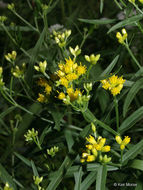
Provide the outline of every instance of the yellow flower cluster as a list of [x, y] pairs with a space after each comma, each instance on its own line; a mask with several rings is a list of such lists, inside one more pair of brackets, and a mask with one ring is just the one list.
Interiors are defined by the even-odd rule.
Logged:
[[59, 70], [55, 73], [58, 75], [59, 79], [60, 80], [56, 83], [65, 87], [66, 87], [66, 91], [67, 95], [63, 92], [60, 92], [58, 96], [58, 99], [62, 100], [66, 103], [65, 99], [66, 100], [72, 102], [76, 100], [80, 95], [81, 97], [82, 93], [79, 89], [75, 89], [74, 91], [73, 85], [73, 81], [78, 79], [81, 75], [85, 74], [86, 70], [86, 67], [80, 64], [79, 66], [77, 63], [76, 63], [70, 58], [68, 59], [66, 59], [66, 63], [59, 63], [59, 66], [58, 64]]
[[[67, 95], [68, 95], [70, 99], [70, 103], [71, 102], [75, 101], [78, 97], [82, 95], [82, 92], [78, 89], [74, 90], [71, 86], [71, 88], [67, 88]], [[60, 92], [58, 96], [58, 99], [63, 100], [67, 97], [66, 96], [65, 93], [61, 92]]]
[[106, 141], [106, 138], [102, 138], [100, 135], [97, 140], [97, 142], [94, 137], [90, 135], [87, 139], [87, 136], [86, 139], [88, 143], [86, 146], [87, 149], [86, 152], [83, 152], [82, 155], [81, 161], [82, 163], [86, 161], [88, 162], [92, 162], [96, 160], [96, 159], [99, 154], [99, 161], [102, 162], [106, 163], [110, 161], [111, 159], [111, 157], [108, 158], [107, 155], [102, 156], [101, 152], [109, 152], [111, 148], [110, 147], [109, 145], [105, 145]]
[[121, 89], [122, 91], [123, 85], [125, 81], [123, 78], [124, 77], [119, 77], [115, 75], [114, 75], [112, 76], [111, 77], [107, 79], [101, 80], [102, 86], [105, 90], [108, 90], [109, 89], [114, 97], [115, 96], [118, 94], [120, 94]]
[[127, 36], [128, 36], [125, 28], [122, 29], [122, 34], [119, 32], [116, 33], [116, 37], [117, 37], [119, 43], [124, 44], [124, 42], [127, 38]]
[[[47, 80], [46, 80], [42, 78], [40, 78], [38, 82], [37, 82], [39, 86], [44, 87], [45, 88], [44, 93], [45, 91], [46, 95], [50, 95], [51, 91], [52, 91], [52, 87], [48, 84]], [[46, 100], [46, 96], [40, 93], [39, 94], [39, 98], [38, 96], [37, 100], [42, 103], [45, 102], [46, 102], [47, 98]]]
[[55, 40], [55, 41], [59, 46], [61, 48], [67, 45], [66, 44], [68, 38], [71, 34], [71, 30], [65, 30], [64, 32], [58, 31], [53, 31], [53, 36]]
[[14, 63], [14, 62], [16, 59], [17, 54], [16, 51], [12, 51], [12, 52], [7, 54], [6, 56], [5, 54], [5, 59], [10, 62], [13, 63]]
[[59, 75], [60, 81], [59, 79], [60, 84], [66, 87], [67, 88], [71, 86], [71, 82], [74, 80], [78, 79], [81, 75], [85, 74], [86, 70], [86, 67], [80, 64], [79, 66], [76, 62], [75, 64], [74, 61], [70, 58], [68, 59], [66, 59], [66, 63], [64, 64], [65, 63], [61, 63], [58, 65], [59, 69], [57, 72], [58, 77]]
[[129, 143], [131, 139], [130, 137], [126, 136], [124, 136], [126, 137], [122, 140], [120, 136], [116, 136], [115, 138], [117, 143], [120, 145], [120, 149], [123, 150], [124, 150], [126, 145], [129, 144]]

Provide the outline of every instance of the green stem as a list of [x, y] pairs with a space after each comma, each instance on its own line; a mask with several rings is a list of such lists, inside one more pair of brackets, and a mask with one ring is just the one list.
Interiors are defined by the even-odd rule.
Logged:
[[93, 64], [91, 62], [88, 70], [87, 73], [87, 80], [89, 78], [89, 74], [93, 66]]
[[128, 42], [124, 44], [128, 52], [136, 64], [139, 68], [139, 69], [143, 68], [141, 66], [133, 54], [129, 47]]
[[135, 8], [142, 14], [143, 14], [142, 10], [134, 3], [132, 3]]
[[127, 6], [124, 2], [125, 1], [121, 0], [120, 1], [124, 7], [128, 7]]
[[11, 104], [15, 106], [15, 103], [10, 100], [4, 93], [2, 89], [1, 92], [1, 93], [4, 98]]
[[135, 23], [137, 25], [143, 35], [143, 29], [139, 21]]
[[122, 10], [122, 8], [118, 2], [119, 1], [115, 0], [114, 1], [119, 8], [120, 9]]
[[72, 121], [71, 108], [72, 107], [68, 106], [68, 124], [71, 125], [72, 125]]
[[116, 120], [117, 132], [119, 131], [119, 114], [118, 105], [118, 101], [115, 95], [114, 98], [114, 103], [116, 115]]
[[13, 83], [13, 77], [12, 75], [10, 82], [10, 94], [12, 97], [12, 93]]
[[22, 17], [15, 11], [12, 10], [13, 13], [21, 20], [32, 29], [37, 32], [39, 33], [39, 31], [37, 30], [38, 29], [33, 26], [27, 21]]
[[122, 166], [123, 154], [123, 150], [121, 150], [121, 164]]

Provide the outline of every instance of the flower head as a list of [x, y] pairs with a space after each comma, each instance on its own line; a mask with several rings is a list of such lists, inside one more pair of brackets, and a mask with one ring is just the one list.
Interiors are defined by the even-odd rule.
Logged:
[[125, 81], [123, 78], [124, 77], [119, 77], [115, 75], [111, 76], [111, 77], [107, 79], [101, 80], [102, 86], [105, 90], [110, 90], [110, 91], [113, 96], [117, 96], [115, 95], [120, 94], [121, 89], [122, 91], [123, 85]]
[[116, 36], [117, 38], [119, 43], [124, 44], [126, 42], [124, 42], [127, 38], [128, 35], [125, 28], [123, 28], [122, 31], [122, 33], [118, 32], [117, 31]]
[[130, 137], [126, 136], [125, 137], [123, 140], [121, 138], [118, 134], [115, 138], [116, 142], [120, 145], [120, 149], [122, 150], [126, 148], [125, 147], [128, 143], [129, 145], [129, 143], [131, 139]]

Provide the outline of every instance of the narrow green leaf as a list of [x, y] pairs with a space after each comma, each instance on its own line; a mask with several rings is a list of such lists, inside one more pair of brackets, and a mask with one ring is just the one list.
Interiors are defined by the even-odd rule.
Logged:
[[104, 77], [105, 75], [110, 74], [110, 73], [116, 64], [119, 58], [119, 55], [117, 55], [109, 65], [103, 72], [100, 76], [100, 77]]
[[37, 169], [33, 161], [31, 159], [31, 164], [33, 171], [34, 176], [39, 176]]
[[141, 170], [142, 172], [143, 170], [143, 160], [135, 159], [135, 161], [134, 159], [132, 163], [131, 163], [129, 167]]
[[108, 32], [108, 35], [111, 31], [112, 32], [117, 29], [120, 28], [122, 28], [127, 25], [130, 25], [142, 19], [143, 17], [143, 15], [142, 14], [138, 14], [140, 15], [133, 16], [122, 21], [116, 24], [112, 27], [110, 29]]
[[74, 173], [75, 181], [75, 185], [74, 190], [80, 190], [81, 188], [81, 181], [83, 173], [82, 171], [82, 167], [80, 167], [78, 172]]
[[81, 184], [81, 190], [88, 190], [88, 189], [92, 184], [92, 182], [93, 184], [96, 179], [97, 172], [95, 171], [92, 172], [90, 172]]
[[106, 181], [107, 171], [107, 166], [105, 165], [100, 165], [97, 172], [96, 185], [96, 190], [105, 190]]
[[[87, 171], [97, 171], [100, 166], [100, 164], [96, 163], [90, 163], [92, 164], [87, 164]], [[114, 171], [120, 169], [118, 167], [107, 165], [107, 171]]]
[[83, 115], [86, 120], [91, 123], [92, 122], [94, 122], [106, 130], [110, 132], [115, 135], [119, 134], [118, 133], [110, 127], [102, 122], [103, 121], [98, 120], [88, 108], [84, 113], [83, 111]]
[[11, 187], [15, 190], [17, 190], [17, 188], [12, 178], [3, 166], [0, 164], [0, 177], [1, 181], [5, 184], [7, 181], [10, 186]]
[[34, 63], [35, 63], [38, 56], [38, 51], [39, 51], [41, 47], [43, 42], [44, 42], [45, 37], [46, 29], [44, 28], [35, 46], [33, 49], [32, 54], [31, 52], [31, 57], [30, 62], [28, 68], [27, 75], [26, 79], [29, 85], [33, 84], [32, 83], [34, 70]]
[[128, 117], [127, 117], [126, 121], [125, 119], [124, 121], [121, 125], [119, 129], [120, 134], [124, 133], [126, 131], [132, 127], [136, 123], [143, 118], [143, 106], [141, 107], [133, 113]]
[[130, 90], [129, 91], [126, 97], [123, 108], [123, 116], [125, 117], [126, 114], [131, 103], [138, 92], [141, 88], [143, 88], [142, 86], [143, 82], [143, 78], [141, 79], [140, 79], [134, 83]]
[[28, 166], [31, 167], [31, 163], [28, 159], [21, 155], [16, 152], [14, 152], [15, 156], [18, 158], [24, 163]]
[[79, 19], [81, 18], [77, 19], [81, 22], [92, 24], [104, 25], [108, 24], [113, 23], [117, 20], [115, 19], [97, 19], [93, 20], [87, 19]]
[[100, 0], [100, 13], [104, 12], [103, 11], [104, 4], [104, 0]]
[[127, 162], [131, 159], [135, 158], [143, 149], [143, 140], [140, 141], [140, 142], [130, 148], [123, 156], [123, 165], [127, 164]]

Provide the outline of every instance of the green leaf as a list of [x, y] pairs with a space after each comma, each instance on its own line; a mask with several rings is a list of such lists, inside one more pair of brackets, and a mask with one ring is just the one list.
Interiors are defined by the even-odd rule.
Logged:
[[142, 86], [143, 82], [143, 78], [141, 79], [140, 79], [134, 83], [127, 95], [124, 103], [123, 110], [123, 116], [125, 117], [126, 114], [131, 103], [138, 92], [141, 88], [143, 88]]
[[80, 190], [81, 188], [81, 181], [83, 173], [82, 171], [82, 167], [80, 167], [78, 172], [74, 173], [75, 181], [75, 185], [74, 190]]
[[123, 165], [127, 164], [128, 161], [134, 158], [142, 151], [143, 147], [143, 140], [140, 141], [140, 142], [135, 145], [132, 146], [123, 156], [123, 163], [122, 161]]
[[29, 85], [33, 84], [32, 83], [34, 71], [34, 65], [37, 59], [38, 55], [38, 53], [41, 47], [43, 42], [44, 42], [46, 31], [46, 29], [45, 26], [35, 46], [33, 49], [33, 51], [31, 53], [31, 57], [30, 62], [28, 68], [26, 79]]
[[142, 14], [138, 14], [140, 15], [133, 16], [120, 22], [116, 24], [112, 27], [110, 29], [108, 32], [108, 35], [111, 31], [112, 32], [117, 29], [120, 28], [122, 28], [127, 25], [130, 25], [142, 19], [143, 17], [143, 15]]
[[81, 19], [79, 18], [78, 20], [85, 23], [94, 24], [103, 25], [113, 23], [117, 20], [115, 19], [97, 19], [93, 20], [85, 19]]
[[31, 159], [31, 164], [33, 171], [34, 176], [38, 176], [39, 178], [39, 175], [36, 167], [33, 161]]
[[96, 179], [97, 172], [95, 171], [92, 172], [90, 172], [81, 184], [81, 190], [88, 190], [88, 189], [92, 184], [92, 182], [93, 184]]
[[[87, 164], [87, 171], [97, 171], [100, 166], [100, 164], [96, 163], [90, 163], [92, 164]], [[118, 167], [107, 165], [107, 171], [114, 171], [120, 169]]]
[[119, 134], [118, 133], [110, 127], [101, 121], [96, 118], [88, 108], [86, 111], [82, 113], [84, 117], [87, 121], [91, 123], [94, 122], [106, 130], [110, 132], [115, 135]]
[[21, 155], [16, 152], [14, 152], [15, 156], [18, 158], [24, 163], [28, 166], [31, 167], [31, 163], [28, 159]]
[[100, 77], [104, 77], [105, 75], [110, 74], [110, 73], [116, 64], [119, 58], [119, 55], [117, 55], [109, 65], [103, 72], [100, 76]]
[[106, 181], [107, 171], [107, 166], [105, 165], [100, 165], [97, 171], [96, 186], [96, 190], [105, 190]]
[[104, 0], [100, 0], [100, 13], [104, 12], [103, 11], [104, 4]]
[[143, 170], [143, 160], [135, 159], [135, 161], [134, 159], [132, 163], [131, 163], [129, 167], [141, 170], [142, 172]]
[[133, 126], [134, 126], [135, 122], [136, 123], [143, 118], [143, 106], [141, 107], [133, 113], [128, 117], [127, 117], [126, 121], [125, 119], [124, 121], [121, 125], [119, 129], [119, 133], [121, 134], [128, 130], [129, 129]]
[[3, 166], [0, 164], [0, 177], [1, 181], [5, 184], [7, 181], [10, 186], [11, 187], [15, 190], [17, 190], [17, 188], [12, 178]]
[[79, 137], [75, 140], [74, 144], [71, 148], [71, 149], [64, 160], [61, 166], [55, 174], [50, 183], [46, 189], [47, 190], [52, 190], [50, 189], [54, 190], [57, 189], [58, 185], [59, 185], [63, 178], [66, 173], [66, 172], [71, 166], [73, 162], [77, 155], [77, 151], [76, 153], [75, 149], [80, 147], [81, 145], [80, 138], [85, 138], [85, 137], [88, 133], [90, 129], [90, 125], [87, 125], [80, 133]]

